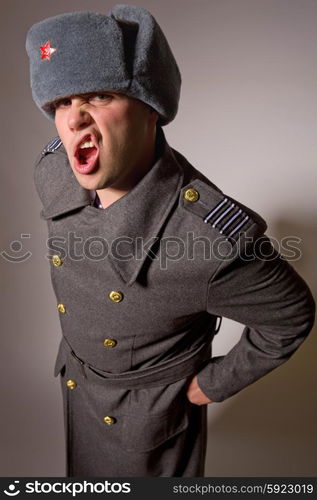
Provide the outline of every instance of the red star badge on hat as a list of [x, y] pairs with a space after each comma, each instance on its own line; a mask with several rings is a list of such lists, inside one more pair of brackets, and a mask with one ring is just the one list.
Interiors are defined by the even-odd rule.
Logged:
[[41, 56], [41, 60], [46, 59], [50, 60], [52, 54], [57, 50], [56, 48], [52, 48], [50, 44], [50, 41], [46, 41], [46, 43], [42, 46], [40, 46]]

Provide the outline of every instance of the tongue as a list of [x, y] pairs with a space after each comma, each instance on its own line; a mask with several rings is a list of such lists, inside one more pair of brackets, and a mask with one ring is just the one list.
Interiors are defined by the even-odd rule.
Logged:
[[94, 147], [90, 147], [88, 148], [84, 148], [79, 150], [79, 163], [83, 165], [88, 163], [90, 158], [93, 156], [96, 150], [96, 148]]

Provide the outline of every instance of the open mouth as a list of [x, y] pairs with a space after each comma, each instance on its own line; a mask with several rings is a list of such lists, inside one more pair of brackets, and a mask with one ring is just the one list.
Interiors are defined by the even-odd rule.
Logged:
[[99, 154], [99, 150], [92, 136], [88, 135], [89, 136], [85, 136], [77, 146], [75, 150], [74, 161], [74, 165], [77, 171], [80, 173], [88, 174], [94, 171], [97, 164]]

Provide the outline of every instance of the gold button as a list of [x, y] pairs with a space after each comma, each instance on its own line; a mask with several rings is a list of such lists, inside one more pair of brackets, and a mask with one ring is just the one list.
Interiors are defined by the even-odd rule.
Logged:
[[190, 202], [196, 202], [199, 198], [199, 194], [197, 190], [193, 188], [190, 188], [185, 191], [183, 197], [184, 195], [185, 200], [189, 201]]
[[110, 338], [106, 338], [108, 339], [105, 339], [103, 343], [104, 347], [109, 347], [111, 348], [116, 346], [117, 342], [116, 340]]
[[76, 388], [77, 386], [76, 382], [74, 380], [68, 379], [70, 380], [67, 380], [66, 384], [68, 388], [72, 390]]
[[111, 425], [115, 423], [116, 421], [114, 417], [109, 416], [105, 416], [104, 419], [103, 419], [106, 424]]
[[123, 294], [121, 292], [117, 291], [111, 291], [109, 294], [109, 298], [114, 302], [118, 302], [122, 301], [123, 297]]
[[62, 259], [57, 255], [53, 255], [51, 260], [52, 260], [53, 265], [57, 267], [61, 266], [63, 263]]
[[64, 304], [61, 303], [57, 305], [58, 311], [63, 314], [66, 313], [66, 306], [65, 308]]

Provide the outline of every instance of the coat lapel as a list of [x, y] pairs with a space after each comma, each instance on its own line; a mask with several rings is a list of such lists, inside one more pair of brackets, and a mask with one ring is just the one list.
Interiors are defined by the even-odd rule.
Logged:
[[[157, 241], [160, 232], [174, 204], [178, 198], [183, 181], [183, 170], [177, 161], [173, 152], [166, 140], [163, 131], [159, 129], [158, 139], [160, 143], [160, 154], [156, 162], [144, 177], [136, 184], [132, 190], [105, 209], [100, 209], [90, 206], [86, 208], [93, 211], [96, 218], [96, 223], [101, 223], [106, 229], [106, 237], [111, 249], [109, 259], [113, 267], [120, 277], [126, 284], [131, 285], [135, 280], [153, 244]], [[53, 154], [46, 169], [46, 175], [42, 176], [42, 181], [46, 186], [46, 190], [41, 197], [44, 207], [41, 214], [43, 218], [48, 219], [61, 216], [91, 204], [90, 192], [82, 187], [76, 179], [69, 164], [65, 150], [62, 146], [58, 153]]]
[[107, 221], [107, 238], [112, 247], [109, 257], [113, 266], [124, 281], [129, 285], [134, 282], [142, 266], [154, 243], [158, 240], [160, 232], [179, 195], [183, 180], [182, 170], [176, 160], [170, 147], [165, 143], [163, 154], [151, 169], [131, 191], [103, 211]]

